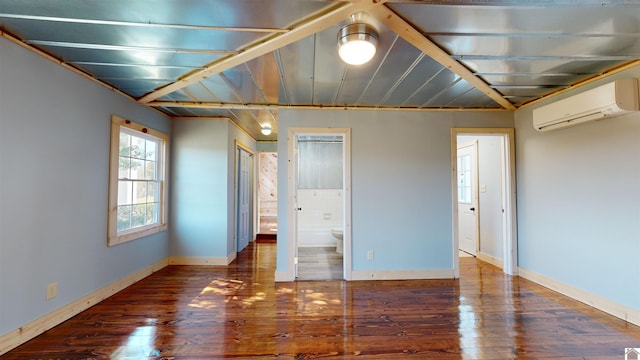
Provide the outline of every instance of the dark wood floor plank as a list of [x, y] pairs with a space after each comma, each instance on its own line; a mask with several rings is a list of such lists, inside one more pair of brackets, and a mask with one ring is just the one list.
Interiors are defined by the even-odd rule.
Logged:
[[471, 258], [461, 258], [461, 279], [389, 281], [309, 281], [274, 284], [275, 244], [251, 244], [229, 267], [169, 266], [1, 357], [0, 359], [207, 359], [225, 358], [244, 359], [479, 359], [546, 359], [563, 360], [586, 359], [624, 359], [624, 347], [640, 347], [640, 328], [518, 277], [505, 276], [498, 268]]

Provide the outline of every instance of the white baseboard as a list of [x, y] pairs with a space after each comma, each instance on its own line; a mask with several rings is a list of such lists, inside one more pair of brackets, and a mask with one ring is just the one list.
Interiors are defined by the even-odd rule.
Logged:
[[503, 262], [502, 260], [482, 252], [477, 252], [476, 256], [478, 259], [491, 264], [502, 269], [503, 267]]
[[529, 270], [521, 268], [519, 268], [519, 276], [579, 301], [614, 316], [633, 324], [640, 326], [640, 311], [634, 309], [614, 302], [596, 295], [574, 287]]
[[293, 279], [291, 279], [288, 272], [280, 272], [276, 271], [275, 274], [275, 282], [290, 282], [295, 280]]
[[204, 266], [227, 266], [234, 259], [229, 259], [229, 257], [169, 257], [169, 265], [189, 265], [193, 266], [197, 265]]
[[107, 286], [41, 317], [19, 328], [1, 336], [0, 337], [0, 355], [1, 355], [41, 334], [100, 302], [168, 265], [167, 259], [163, 259]]
[[[428, 279], [454, 279], [454, 274], [453, 269], [438, 269], [436, 270], [393, 270], [373, 271], [369, 270], [357, 271], [352, 271], [350, 281], [383, 280], [405, 280]], [[275, 276], [275, 282], [288, 282], [295, 281], [288, 272], [280, 272], [276, 271]]]
[[441, 279], [454, 278], [454, 273], [453, 269], [436, 269], [434, 270], [384, 270], [380, 271], [374, 270], [366, 270], [352, 271], [352, 280], [356, 281], [361, 280], [404, 280], [427, 279]]

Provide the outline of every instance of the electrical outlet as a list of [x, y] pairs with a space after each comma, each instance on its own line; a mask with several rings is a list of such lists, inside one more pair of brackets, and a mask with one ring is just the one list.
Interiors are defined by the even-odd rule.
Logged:
[[369, 260], [373, 260], [374, 258], [374, 251], [372, 250], [368, 250], [367, 255], [367, 259]]
[[56, 297], [57, 295], [57, 282], [55, 282], [48, 285], [46, 291], [46, 299], [49, 300], [50, 300]]

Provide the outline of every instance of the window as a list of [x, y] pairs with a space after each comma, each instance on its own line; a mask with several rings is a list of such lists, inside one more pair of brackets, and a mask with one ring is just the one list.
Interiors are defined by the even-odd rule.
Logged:
[[471, 189], [472, 183], [471, 154], [465, 154], [457, 157], [457, 161], [458, 173], [458, 203], [464, 203], [471, 204], [472, 188]]
[[109, 210], [109, 221], [108, 244], [112, 246], [165, 230], [166, 230], [166, 176], [167, 172], [166, 155], [168, 139], [167, 135], [113, 115], [112, 122], [111, 135]]
[[343, 189], [343, 141], [341, 136], [298, 136], [298, 189]]

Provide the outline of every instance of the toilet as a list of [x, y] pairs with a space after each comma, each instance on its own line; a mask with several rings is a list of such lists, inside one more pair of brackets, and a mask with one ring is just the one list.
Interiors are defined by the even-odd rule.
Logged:
[[343, 228], [339, 227], [341, 228], [335, 228], [331, 229], [331, 233], [334, 238], [336, 238], [337, 242], [336, 248], [336, 252], [342, 254], [343, 252]]

